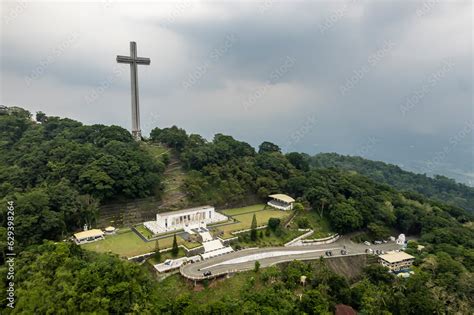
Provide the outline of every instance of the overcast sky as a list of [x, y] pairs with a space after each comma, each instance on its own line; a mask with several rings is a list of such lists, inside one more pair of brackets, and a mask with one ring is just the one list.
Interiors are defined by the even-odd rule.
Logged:
[[187, 0], [156, 3], [108, 1], [75, 3], [29, 2], [1, 2], [1, 87], [0, 104], [21, 106], [34, 112], [41, 110], [50, 115], [65, 116], [87, 123], [115, 124], [130, 129], [131, 123], [129, 66], [115, 63], [116, 54], [129, 54], [129, 40], [137, 41], [139, 56], [151, 58], [151, 66], [139, 66], [140, 101], [142, 128], [145, 135], [154, 127], [178, 126], [211, 139], [214, 133], [225, 133], [256, 146], [265, 140], [279, 144], [285, 151], [330, 152], [364, 156], [371, 159], [388, 161], [422, 173], [441, 173], [474, 184], [473, 147], [473, 10], [471, 1], [271, 1], [196, 2]]

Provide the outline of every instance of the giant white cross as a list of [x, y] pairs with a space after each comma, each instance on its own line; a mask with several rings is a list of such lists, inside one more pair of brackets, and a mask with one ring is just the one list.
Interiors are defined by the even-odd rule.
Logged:
[[118, 55], [116, 59], [118, 63], [125, 63], [130, 64], [131, 74], [131, 89], [132, 111], [132, 134], [135, 140], [140, 141], [141, 139], [140, 117], [139, 104], [138, 84], [137, 71], [137, 65], [150, 65], [151, 61], [149, 58], [137, 57], [137, 51], [136, 42], [130, 42], [130, 56], [122, 56]]

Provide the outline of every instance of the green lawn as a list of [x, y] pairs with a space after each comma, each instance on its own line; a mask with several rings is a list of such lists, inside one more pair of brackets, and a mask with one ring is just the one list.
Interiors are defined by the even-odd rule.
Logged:
[[166, 148], [157, 144], [150, 144], [144, 143], [142, 142], [141, 144], [144, 149], [149, 153], [150, 153], [152, 157], [156, 160], [161, 160], [164, 153], [169, 151], [170, 150]]
[[220, 211], [221, 212], [226, 215], [228, 216], [232, 216], [246, 213], [259, 211], [264, 209], [266, 205], [264, 204], [255, 204], [257, 205], [253, 205], [239, 208], [228, 209]]
[[153, 235], [154, 234], [143, 225], [138, 225], [134, 227], [139, 232], [146, 238], [151, 238]]
[[310, 225], [314, 232], [309, 238], [324, 238], [334, 233], [331, 230], [330, 225], [326, 218], [321, 218], [316, 211], [305, 211], [298, 214], [293, 220], [290, 226], [290, 228], [298, 229], [297, 224], [298, 218], [304, 217], [308, 219]]
[[[98, 252], [111, 252], [117, 254], [122, 257], [130, 257], [154, 251], [155, 245], [155, 241], [145, 242], [129, 229], [124, 229], [122, 232], [115, 235], [106, 236], [105, 240], [98, 241], [82, 245], [81, 246], [86, 249]], [[159, 245], [161, 249], [172, 247], [173, 235], [159, 240]], [[178, 244], [182, 244], [189, 248], [200, 246], [200, 243], [195, 243], [187, 242], [179, 236], [177, 236]]]
[[152, 257], [146, 261], [148, 263], [152, 265], [153, 265], [164, 262], [165, 260], [169, 259], [173, 259], [186, 256], [184, 249], [180, 248], [177, 256], [175, 257], [173, 257], [171, 251], [165, 252], [163, 253], [162, 251], [160, 261], [158, 261], [154, 258], [156, 257]]
[[304, 231], [292, 230], [282, 229], [282, 232], [277, 235], [276, 233], [272, 231], [267, 235], [268, 231], [266, 230], [260, 230], [256, 233], [258, 237], [256, 241], [251, 241], [249, 238], [249, 233], [238, 234], [244, 236], [239, 239], [238, 244], [242, 247], [249, 247], [256, 246], [260, 247], [277, 246], [282, 246], [286, 243], [295, 238], [305, 233]]
[[268, 219], [272, 217], [279, 218], [283, 221], [293, 212], [289, 211], [284, 211], [276, 210], [269, 208], [263, 210], [265, 206], [264, 204], [259, 204], [241, 208], [227, 209], [220, 212], [225, 213], [223, 214], [230, 216], [238, 222], [217, 227], [216, 229], [224, 232], [223, 238], [228, 238], [232, 236], [231, 232], [250, 228], [254, 213], [256, 216], [257, 222], [257, 226], [262, 226], [268, 224]]

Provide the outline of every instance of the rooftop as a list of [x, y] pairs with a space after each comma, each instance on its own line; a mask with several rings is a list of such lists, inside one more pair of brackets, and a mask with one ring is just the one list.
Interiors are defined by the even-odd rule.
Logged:
[[415, 257], [404, 252], [400, 251], [401, 252], [390, 252], [386, 254], [380, 255], [379, 257], [384, 260], [390, 263], [394, 263], [399, 262], [410, 259], [414, 259]]
[[289, 203], [295, 202], [295, 200], [291, 197], [287, 195], [283, 194], [272, 194], [274, 195], [269, 195], [270, 198], [276, 199], [284, 202]]
[[93, 229], [89, 230], [80, 232], [74, 234], [74, 237], [77, 239], [82, 239], [92, 237], [102, 236], [105, 234], [99, 229]]
[[201, 210], [208, 210], [213, 209], [213, 207], [209, 205], [204, 205], [206, 206], [203, 206], [192, 208], [185, 209], [181, 210], [171, 211], [159, 213], [157, 214], [163, 217], [164, 216], [174, 215], [179, 214], [190, 213], [195, 212]]

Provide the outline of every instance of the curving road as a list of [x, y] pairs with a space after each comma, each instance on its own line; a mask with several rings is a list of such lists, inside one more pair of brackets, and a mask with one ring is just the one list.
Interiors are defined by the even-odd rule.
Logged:
[[[345, 248], [349, 255], [357, 255], [364, 254], [367, 248], [377, 249], [386, 251], [399, 249], [403, 247], [393, 242], [384, 244], [367, 246], [363, 244], [354, 243], [343, 236], [335, 242], [330, 244], [283, 247], [274, 247], [247, 249], [212, 258], [202, 261], [182, 266], [180, 272], [184, 277], [194, 280], [201, 280], [231, 273], [249, 270], [253, 269], [257, 260], [260, 262], [261, 267], [265, 267], [284, 262], [295, 260], [315, 260], [324, 255], [327, 250], [332, 250], [333, 256], [342, 256], [340, 252]], [[202, 275], [207, 271], [211, 271], [211, 275], [207, 276]]]

